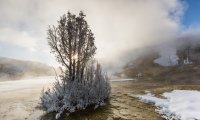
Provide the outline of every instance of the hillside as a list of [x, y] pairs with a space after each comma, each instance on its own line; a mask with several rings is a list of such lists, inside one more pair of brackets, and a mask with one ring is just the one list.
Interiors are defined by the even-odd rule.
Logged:
[[[128, 77], [134, 78], [138, 78], [141, 80], [145, 80], [154, 81], [170, 84], [200, 84], [200, 65], [198, 61], [199, 57], [199, 51], [194, 52], [192, 49], [191, 52], [189, 56], [193, 56], [194, 57], [189, 57], [191, 62], [191, 63], [184, 64], [181, 60], [180, 57], [181, 59], [180, 53], [178, 54], [179, 60], [179, 64], [178, 64], [174, 66], [163, 66], [156, 63], [153, 61], [159, 57], [157, 53], [146, 54], [137, 58], [137, 59], [127, 64], [124, 68], [121, 74], [123, 74]], [[193, 59], [196, 58], [198, 59]]]
[[42, 63], [30, 61], [26, 61], [13, 59], [8, 58], [0, 57], [0, 81], [6, 80], [17, 79], [25, 78], [35, 76], [45, 76], [54, 75], [54, 71], [52, 67], [49, 66]]
[[141, 74], [141, 78], [151, 79], [168, 70], [168, 67], [165, 67], [153, 62], [157, 57], [158, 59], [158, 55], [154, 53], [149, 53], [151, 54], [146, 54], [139, 57], [133, 61], [129, 63], [123, 68], [123, 72], [122, 72], [125, 76], [133, 78], [137, 77], [140, 73]]

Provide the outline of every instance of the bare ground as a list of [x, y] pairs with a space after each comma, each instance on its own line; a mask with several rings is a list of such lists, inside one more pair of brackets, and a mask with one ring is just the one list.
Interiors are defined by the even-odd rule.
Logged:
[[[139, 94], [144, 93], [145, 90], [149, 90], [158, 95], [166, 91], [170, 91], [174, 89], [195, 89], [200, 90], [200, 86], [166, 86], [158, 84], [152, 83], [148, 83], [131, 81], [125, 82], [112, 82], [112, 92], [111, 97], [107, 105], [99, 108], [94, 111], [93, 108], [91, 108], [85, 111], [81, 111], [68, 115], [63, 115], [61, 119], [66, 120], [123, 120], [163, 120], [155, 111], [155, 107], [141, 102], [138, 99], [127, 96], [128, 93]], [[8, 91], [0, 92], [0, 119], [7, 120], [35, 120], [39, 119], [44, 120], [55, 120], [55, 113], [48, 114], [43, 111], [39, 108], [39, 99], [42, 87], [35, 88]]]

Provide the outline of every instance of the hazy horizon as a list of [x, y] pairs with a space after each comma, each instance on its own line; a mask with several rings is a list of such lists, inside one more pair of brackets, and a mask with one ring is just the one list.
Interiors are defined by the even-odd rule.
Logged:
[[[128, 60], [137, 57], [133, 50], [139, 50], [149, 46], [159, 46], [155, 49], [159, 50], [161, 55], [167, 56], [176, 54], [176, 45], [173, 44], [179, 39], [184, 39], [184, 37], [199, 39], [198, 35], [200, 32], [198, 19], [194, 20], [192, 14], [197, 15], [198, 11], [194, 7], [200, 4], [198, 1], [192, 3], [188, 0], [133, 0], [134, 1], [128, 0], [85, 0], [87, 1], [76, 0], [72, 1], [68, 0], [47, 0], [41, 1], [37, 0], [33, 1], [22, 0], [18, 1], [6, 0], [0, 0], [0, 15], [2, 16], [0, 19], [0, 30], [1, 34], [0, 39], [0, 56], [18, 59], [36, 61], [48, 64], [49, 65], [57, 66], [58, 64], [52, 54], [50, 54], [50, 50], [47, 43], [46, 34], [48, 25], [56, 25], [59, 17], [68, 11], [77, 14], [81, 9], [86, 15], [86, 19], [96, 39], [97, 53], [95, 57], [101, 61], [103, 61], [109, 64], [117, 64], [116, 67], [121, 66], [127, 62]], [[194, 17], [199, 18], [199, 15]]]

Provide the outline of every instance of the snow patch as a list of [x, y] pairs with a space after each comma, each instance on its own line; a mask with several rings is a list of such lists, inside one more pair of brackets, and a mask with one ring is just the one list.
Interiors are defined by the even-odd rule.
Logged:
[[114, 79], [109, 81], [114, 82], [121, 82], [132, 81], [136, 81], [136, 79]]
[[150, 103], [155, 105], [157, 107], [156, 111], [164, 118], [166, 119], [185, 120], [195, 120], [200, 119], [200, 93], [199, 91], [183, 90], [175, 90], [171, 92], [168, 92], [164, 93], [161, 95], [167, 99], [163, 99], [155, 97], [154, 95], [149, 92], [148, 92], [144, 95], [139, 95], [129, 94], [129, 96], [138, 98], [142, 101], [146, 103]]

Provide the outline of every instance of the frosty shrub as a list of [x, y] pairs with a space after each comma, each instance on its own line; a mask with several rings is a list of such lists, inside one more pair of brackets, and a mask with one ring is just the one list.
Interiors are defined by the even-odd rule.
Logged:
[[94, 106], [94, 109], [105, 104], [105, 100], [109, 98], [111, 88], [110, 87], [110, 83], [107, 74], [103, 72], [101, 66], [93, 57], [95, 53], [96, 49], [94, 42], [94, 38], [92, 33], [84, 18], [85, 16], [81, 11], [78, 16], [74, 15], [69, 12], [67, 15], [63, 15], [59, 21], [57, 27], [54, 26], [49, 28], [48, 33], [48, 42], [50, 46], [52, 51], [55, 55], [58, 61], [62, 65], [61, 69], [62, 73], [59, 77], [52, 87], [47, 90], [42, 90], [41, 103], [42, 107], [48, 112], [56, 112], [56, 118], [59, 118], [63, 112], [71, 113], [79, 110], [83, 110], [90, 106]]
[[64, 80], [59, 81], [55, 82], [52, 88], [42, 92], [41, 103], [43, 107], [48, 111], [46, 112], [57, 112], [56, 118], [59, 118], [60, 116], [64, 111], [65, 110], [70, 113], [78, 110], [82, 110], [86, 109], [86, 107], [93, 105], [95, 109], [100, 106], [104, 105], [105, 103], [104, 101], [109, 98], [111, 87], [110, 89], [110, 84], [108, 78], [106, 74], [102, 73], [102, 70], [100, 64], [93, 62], [94, 63], [90, 63], [86, 68], [84, 75], [84, 80], [79, 80], [77, 79], [73, 81], [68, 80], [68, 82], [67, 83], [63, 82]]

